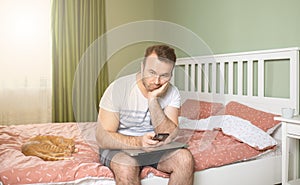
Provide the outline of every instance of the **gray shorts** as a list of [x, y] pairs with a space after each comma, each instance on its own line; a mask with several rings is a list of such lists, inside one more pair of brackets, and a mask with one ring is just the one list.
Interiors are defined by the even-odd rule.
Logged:
[[[162, 152], [157, 152], [149, 154], [145, 154], [133, 157], [133, 158], [137, 160], [141, 169], [146, 166], [150, 166], [157, 169], [157, 166], [162, 156], [167, 152], [163, 151], [160, 151]], [[119, 150], [114, 150], [104, 149], [100, 149], [99, 152], [100, 158], [100, 162], [104, 165], [110, 168], [110, 164], [112, 160], [112, 158], [118, 153], [123, 151]]]

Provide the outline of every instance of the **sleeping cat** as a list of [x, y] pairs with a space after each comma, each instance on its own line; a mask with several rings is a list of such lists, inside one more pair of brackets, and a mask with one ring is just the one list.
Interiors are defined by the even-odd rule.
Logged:
[[77, 152], [77, 149], [75, 149], [75, 143], [73, 139], [65, 138], [61, 136], [56, 136], [50, 135], [40, 136], [40, 135], [32, 138], [28, 141], [22, 145], [22, 153], [27, 156], [36, 156], [46, 161], [52, 161], [68, 159], [72, 159], [72, 153]]

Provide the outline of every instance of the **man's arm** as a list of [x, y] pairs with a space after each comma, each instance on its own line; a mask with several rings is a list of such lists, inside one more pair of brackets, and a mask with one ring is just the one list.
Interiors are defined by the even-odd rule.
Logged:
[[162, 109], [157, 99], [151, 99], [153, 100], [149, 100], [149, 109], [151, 116], [152, 123], [154, 127], [155, 133], [169, 133], [171, 138], [172, 138], [176, 137], [178, 129], [178, 109], [174, 107], [166, 107], [164, 111]]
[[149, 133], [144, 135], [145, 136], [129, 136], [118, 133], [117, 131], [119, 127], [119, 114], [117, 113], [108, 111], [101, 108], [100, 107], [98, 118], [98, 124], [96, 132], [96, 138], [98, 143], [101, 148], [110, 149], [137, 149], [145, 147], [155, 146], [158, 142], [151, 139], [154, 135], [153, 133]]
[[178, 108], [168, 106], [163, 111], [158, 101], [158, 97], [159, 97], [164, 94], [167, 90], [170, 83], [166, 83], [160, 88], [156, 90], [149, 93], [148, 99], [149, 109], [151, 117], [151, 120], [154, 127], [156, 133], [170, 133], [171, 138], [172, 138], [176, 137], [178, 129], [178, 116], [179, 112]]

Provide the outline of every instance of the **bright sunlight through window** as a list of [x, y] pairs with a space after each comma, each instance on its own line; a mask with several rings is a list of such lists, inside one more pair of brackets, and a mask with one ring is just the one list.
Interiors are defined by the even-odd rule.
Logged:
[[42, 85], [41, 83], [46, 83], [41, 81], [41, 78], [48, 80], [47, 86], [50, 86], [51, 62], [50, 27], [51, 23], [50, 18], [50, 0], [0, 0], [0, 23], [1, 27], [0, 32], [0, 48], [1, 52], [0, 59], [0, 88], [21, 87], [38, 87]]

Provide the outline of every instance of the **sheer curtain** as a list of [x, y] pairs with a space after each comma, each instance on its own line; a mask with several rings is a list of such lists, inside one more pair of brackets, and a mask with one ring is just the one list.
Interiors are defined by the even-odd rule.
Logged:
[[97, 121], [97, 111], [99, 100], [108, 83], [107, 65], [105, 64], [106, 54], [105, 40], [101, 39], [106, 30], [105, 21], [105, 0], [52, 0], [51, 8], [52, 28], [52, 48], [53, 82], [52, 117], [54, 122], [87, 121]]
[[51, 5], [50, 0], [0, 0], [0, 23], [1, 27], [0, 32], [0, 85], [0, 124], [19, 124], [36, 123], [51, 122], [51, 56], [50, 9]]

